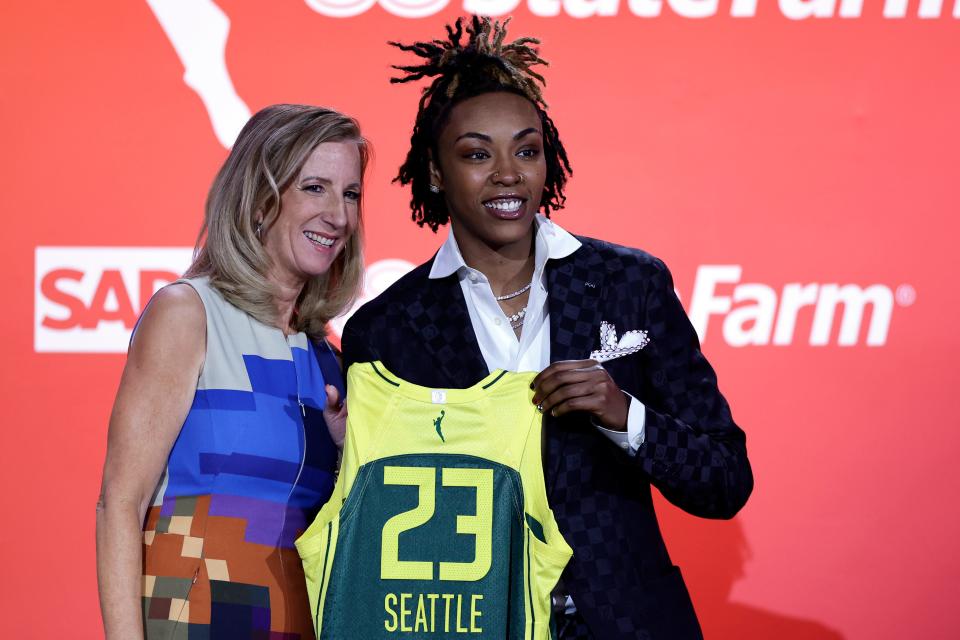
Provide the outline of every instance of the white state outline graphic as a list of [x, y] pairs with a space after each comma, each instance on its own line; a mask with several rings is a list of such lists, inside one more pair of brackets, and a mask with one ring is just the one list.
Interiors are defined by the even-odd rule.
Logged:
[[[168, 38], [185, 69], [183, 80], [201, 99], [219, 143], [225, 148], [231, 148], [239, 132], [252, 114], [249, 107], [236, 91], [226, 61], [225, 51], [230, 29], [230, 18], [213, 0], [145, 0]], [[379, 2], [386, 11], [399, 17], [418, 18], [435, 14], [448, 5], [450, 0], [304, 0], [310, 9], [327, 17], [343, 18], [357, 16], [367, 11]]]
[[211, 0], [145, 0], [148, 4], [173, 46], [185, 69], [183, 80], [200, 98], [206, 110], [216, 136], [221, 145], [227, 149], [231, 148], [238, 134], [251, 115], [250, 109], [236, 91], [226, 64], [225, 53], [230, 27], [229, 17]]

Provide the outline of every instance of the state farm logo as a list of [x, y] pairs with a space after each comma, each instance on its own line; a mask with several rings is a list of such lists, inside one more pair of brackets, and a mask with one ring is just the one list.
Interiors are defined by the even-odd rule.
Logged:
[[449, 0], [306, 0], [306, 4], [318, 13], [331, 17], [353, 17], [361, 14], [378, 4], [388, 12], [399, 17], [412, 18], [419, 18], [435, 14], [448, 5]]
[[[242, 127], [251, 115], [250, 109], [235, 87], [227, 65], [225, 53], [231, 25], [229, 16], [213, 0], [146, 0], [184, 67], [183, 82], [199, 96], [206, 110], [214, 133], [223, 148], [230, 148]], [[526, 0], [526, 6], [535, 17], [548, 18], [564, 15], [579, 19], [625, 16], [648, 19], [671, 13], [682, 18], [697, 19], [709, 18], [724, 13], [718, 0]], [[307, 6], [320, 15], [336, 18], [350, 18], [364, 13], [378, 4], [388, 13], [403, 18], [422, 18], [436, 14], [447, 6], [450, 0], [306, 0]], [[837, 17], [846, 20], [862, 17], [863, 0], [778, 0], [777, 4], [782, 15], [791, 20], [820, 20]], [[522, 0], [462, 0], [463, 12], [502, 17], [516, 10]], [[950, 17], [960, 20], [960, 0], [954, 0], [952, 14], [945, 10], [945, 0], [920, 0], [915, 5], [916, 16], [926, 20]], [[897, 20], [910, 16], [909, 0], [883, 0], [883, 18]], [[740, 19], [756, 17], [758, 0], [733, 0], [729, 5], [729, 16]]]
[[190, 265], [192, 250], [187, 248], [119, 248], [69, 247], [37, 247], [35, 255], [35, 289], [34, 348], [38, 352], [125, 352], [131, 332], [143, 307], [156, 290], [173, 281]]
[[838, 346], [853, 346], [860, 343], [870, 346], [881, 346], [886, 343], [895, 302], [901, 306], [913, 305], [917, 292], [909, 285], [902, 285], [895, 291], [883, 284], [864, 286], [849, 284], [788, 283], [779, 291], [762, 283], [741, 283], [742, 267], [738, 265], [703, 265], [698, 268], [688, 308], [689, 317], [703, 343], [706, 339], [712, 317], [720, 319], [724, 341], [734, 347], [772, 345], [788, 345], [805, 338], [797, 336], [798, 318], [810, 319], [810, 329], [806, 340], [812, 346], [825, 346], [832, 343], [835, 335]]

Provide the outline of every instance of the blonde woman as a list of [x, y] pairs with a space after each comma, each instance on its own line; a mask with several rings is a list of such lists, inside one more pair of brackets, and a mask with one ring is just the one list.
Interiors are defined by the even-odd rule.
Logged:
[[292, 542], [331, 494], [338, 447], [342, 444], [346, 418], [338, 360], [324, 338], [326, 322], [353, 302], [362, 280], [361, 190], [369, 150], [355, 120], [326, 108], [277, 104], [259, 111], [247, 123], [210, 189], [198, 253], [185, 278], [157, 293], [144, 313], [133, 338], [111, 418], [97, 523], [97, 559], [101, 607], [107, 638], [229, 638], [280, 637], [291, 640], [314, 637], [302, 569]]

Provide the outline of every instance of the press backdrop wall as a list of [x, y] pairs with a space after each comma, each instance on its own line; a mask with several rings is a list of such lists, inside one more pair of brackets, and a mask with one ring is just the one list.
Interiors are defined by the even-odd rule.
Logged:
[[406, 149], [419, 88], [389, 86], [390, 66], [408, 60], [384, 42], [440, 37], [442, 25], [468, 10], [514, 15], [512, 34], [537, 34], [550, 66], [546, 96], [574, 165], [566, 207], [554, 219], [572, 231], [644, 248], [667, 261], [747, 440], [757, 488], [743, 512], [730, 522], [698, 521], [659, 499], [659, 512], [670, 550], [685, 574], [708, 638], [954, 638], [960, 631], [956, 610], [960, 518], [957, 514], [958, 289], [955, 281], [958, 198], [960, 3], [951, 0], [393, 0], [154, 0], [6, 3], [0, 11], [0, 212], [2, 287], [0, 379], [4, 413], [0, 433], [0, 606], [4, 638], [95, 638], [101, 636], [96, 593], [93, 522], [108, 421], [130, 327], [150, 294], [188, 265], [208, 185], [247, 115], [272, 102], [327, 104], [356, 116], [377, 150], [366, 188], [368, 295], [431, 255], [443, 238], [410, 222], [406, 191], [390, 183]]

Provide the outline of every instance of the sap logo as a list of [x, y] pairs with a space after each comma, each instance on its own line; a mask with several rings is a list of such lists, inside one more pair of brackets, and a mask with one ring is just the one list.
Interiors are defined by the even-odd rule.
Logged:
[[[740, 283], [743, 269], [738, 265], [701, 265], [697, 272], [689, 306], [689, 317], [702, 342], [706, 339], [708, 326], [713, 316], [722, 316], [722, 334], [726, 343], [735, 347], [755, 345], [788, 345], [793, 343], [798, 318], [805, 307], [812, 307], [812, 319], [808, 343], [813, 346], [827, 346], [833, 337], [838, 308], [843, 308], [836, 344], [840, 346], [854, 346], [860, 340], [864, 318], [869, 306], [870, 316], [865, 339], [866, 346], [881, 346], [886, 343], [895, 301], [902, 306], [912, 305], [917, 294], [910, 285], [903, 285], [895, 292], [880, 283], [861, 288], [857, 285], [788, 283], [779, 294], [772, 287], [758, 283]], [[734, 285], [730, 294], [717, 293], [719, 285]]]
[[35, 254], [35, 294], [34, 347], [36, 352], [125, 352], [131, 332], [143, 307], [156, 290], [174, 280], [189, 266], [193, 254], [190, 248], [104, 248], [82, 247], [37, 247]]
[[[37, 247], [35, 254], [35, 290], [34, 347], [36, 352], [85, 352], [118, 353], [126, 352], [131, 332], [144, 306], [159, 288], [177, 279], [189, 267], [193, 251], [188, 248], [153, 248]], [[407, 261], [398, 259], [387, 259], [372, 263], [366, 269], [364, 290], [356, 304], [346, 313], [331, 322], [332, 334], [339, 336], [346, 321], [361, 304], [375, 297], [415, 265]]]

